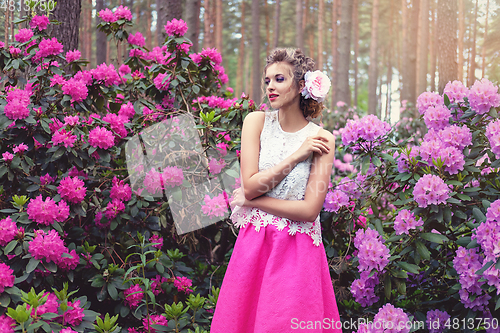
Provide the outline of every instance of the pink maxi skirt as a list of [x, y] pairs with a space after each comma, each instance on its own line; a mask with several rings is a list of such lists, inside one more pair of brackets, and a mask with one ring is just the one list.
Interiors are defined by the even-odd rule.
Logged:
[[310, 236], [300, 233], [289, 235], [287, 229], [280, 231], [273, 225], [267, 225], [258, 232], [249, 224], [240, 229], [230, 261], [222, 284], [211, 327], [211, 333], [272, 333], [301, 331], [306, 332], [342, 332], [340, 320], [326, 256], [323, 244], [315, 246]]

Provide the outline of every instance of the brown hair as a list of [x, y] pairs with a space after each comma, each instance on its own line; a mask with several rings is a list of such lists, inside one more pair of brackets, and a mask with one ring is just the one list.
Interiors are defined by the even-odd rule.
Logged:
[[[266, 59], [266, 65], [264, 69], [264, 77], [268, 67], [274, 63], [283, 62], [290, 64], [293, 68], [292, 74], [294, 78], [294, 82], [298, 86], [300, 81], [304, 79], [304, 75], [309, 71], [313, 71], [315, 66], [314, 60], [310, 57], [306, 57], [300, 49], [286, 48], [277, 48], [272, 51]], [[323, 109], [325, 108], [323, 104], [318, 102], [312, 98], [306, 99], [300, 94], [300, 109], [302, 110], [304, 117], [315, 118], [322, 114]]]

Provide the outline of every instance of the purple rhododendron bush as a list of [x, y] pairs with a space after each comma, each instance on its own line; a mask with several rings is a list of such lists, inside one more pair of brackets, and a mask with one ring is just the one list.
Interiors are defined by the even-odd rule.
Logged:
[[[190, 49], [192, 43], [184, 37], [187, 27], [183, 20], [173, 20], [164, 27], [168, 36], [162, 46], [147, 50], [141, 33], [130, 33], [132, 15], [127, 7], [120, 6], [114, 10], [106, 9], [98, 14], [105, 21], [97, 27], [117, 43], [128, 43], [129, 54], [118, 68], [104, 62], [91, 70], [77, 49], [63, 54], [63, 44], [46, 34], [47, 25], [54, 24], [46, 16], [25, 17], [12, 45], [0, 44], [1, 93], [0, 108], [0, 332], [180, 332], [208, 330], [225, 268], [220, 265], [235, 238], [228, 223], [215, 223], [227, 217], [229, 199], [220, 181], [224, 173], [237, 177], [229, 168], [236, 158], [242, 120], [255, 106], [245, 95], [240, 99], [232, 98], [232, 89], [223, 87], [227, 80], [218, 50], [206, 49], [194, 54]], [[198, 224], [202, 214], [212, 221], [206, 228], [179, 235], [175, 230], [173, 215], [166, 193], [173, 188], [194, 188], [194, 178], [204, 170], [206, 178], [215, 179], [216, 187], [196, 189], [204, 194], [197, 210], [187, 206], [176, 207], [180, 224]], [[144, 134], [153, 125], [178, 123], [177, 115], [192, 115], [197, 138], [188, 137], [186, 129], [176, 126], [165, 127], [163, 142]], [[133, 164], [143, 154], [164, 157], [163, 170], [151, 166], [151, 160]], [[141, 138], [145, 151], [140, 146], [131, 146], [132, 155], [127, 156], [127, 145], [133, 137]], [[193, 202], [192, 192], [183, 192], [176, 202]], [[127, 169], [131, 168], [144, 178], [133, 184]]]
[[[331, 243], [326, 248], [337, 277], [335, 286], [338, 292], [339, 308], [345, 307], [345, 318], [363, 318], [365, 323], [351, 330], [359, 332], [408, 332], [417, 331], [440, 332], [472, 332], [478, 330], [500, 333], [500, 177], [500, 120], [498, 114], [500, 99], [499, 88], [483, 78], [468, 89], [459, 81], [447, 83], [442, 96], [428, 91], [419, 96], [416, 107], [421, 116], [419, 121], [405, 117], [393, 127], [373, 115], [359, 116], [352, 110], [345, 112], [352, 119], [344, 119], [337, 111], [327, 114], [326, 124], [332, 124], [332, 117], [345, 126], [332, 128], [340, 147], [336, 157], [334, 175], [322, 212], [323, 236]], [[413, 127], [423, 120], [425, 128]], [[417, 133], [411, 134], [412, 127]]]

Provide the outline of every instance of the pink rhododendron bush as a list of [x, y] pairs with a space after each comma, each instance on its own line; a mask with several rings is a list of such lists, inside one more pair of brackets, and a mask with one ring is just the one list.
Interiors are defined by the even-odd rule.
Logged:
[[[228, 215], [228, 196], [221, 180], [227, 174], [233, 179], [239, 175], [229, 167], [236, 161], [236, 143], [244, 116], [255, 107], [248, 97], [231, 98], [232, 89], [223, 87], [227, 80], [217, 49], [203, 49], [199, 54], [191, 51], [191, 42], [183, 36], [188, 26], [181, 20], [169, 21], [164, 28], [168, 35], [162, 46], [147, 51], [142, 34], [130, 33], [132, 14], [127, 7], [120, 6], [113, 10], [106, 9], [97, 14], [105, 21], [97, 27], [116, 42], [128, 43], [129, 54], [119, 66], [104, 63], [91, 70], [77, 49], [63, 54], [63, 44], [47, 35], [45, 30], [51, 22], [44, 16], [27, 17], [11, 45], [0, 44], [1, 93], [0, 112], [0, 332], [139, 332], [208, 330], [224, 271], [216, 263], [222, 262], [235, 238], [228, 223], [216, 223]], [[178, 125], [180, 115], [189, 115], [193, 124], [188, 128]], [[162, 125], [161, 138], [148, 132], [153, 125]], [[176, 227], [189, 225], [191, 233], [177, 233]]]
[[447, 83], [443, 95], [427, 92], [418, 97], [417, 107], [426, 128], [421, 131], [426, 134], [420, 140], [397, 133], [398, 125], [393, 127], [372, 115], [350, 119], [335, 133], [341, 141], [337, 165], [329, 193], [326, 198], [322, 215], [324, 237], [337, 247], [327, 246], [327, 254], [332, 257], [334, 270], [338, 277], [337, 289], [344, 292], [340, 297], [339, 308], [345, 307], [348, 316], [356, 318], [363, 317], [366, 323], [356, 328], [356, 332], [410, 332], [419, 329], [431, 332], [458, 331], [463, 332], [484, 329], [488, 332], [500, 332], [500, 184], [499, 180], [500, 160], [500, 96], [497, 86], [483, 78], [468, 89], [458, 81]]

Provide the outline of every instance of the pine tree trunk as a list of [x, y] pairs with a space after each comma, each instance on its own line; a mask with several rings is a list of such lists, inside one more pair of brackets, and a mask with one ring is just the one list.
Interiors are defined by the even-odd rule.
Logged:
[[213, 34], [211, 27], [213, 23], [212, 13], [213, 11], [213, 5], [212, 5], [215, 0], [204, 0], [204, 35], [203, 44], [204, 48], [212, 48], [214, 47]]
[[[295, 35], [296, 39], [295, 42], [297, 47], [304, 51], [304, 31], [303, 27], [304, 15], [303, 4], [303, 0], [297, 0], [296, 3], [296, 16]], [[276, 22], [276, 25], [279, 25], [279, 22]]]
[[[246, 68], [244, 61], [245, 51], [245, 1], [241, 1], [241, 35], [238, 56], [238, 69]], [[245, 73], [241, 73], [237, 76], [236, 91], [236, 97], [239, 97], [243, 91], [243, 76], [246, 76]]]
[[482, 53], [482, 77], [483, 79], [485, 75], [486, 63], [486, 42], [488, 34], [488, 18], [489, 4], [489, 0], [487, 0], [486, 9], [485, 27], [484, 30], [483, 46]]
[[257, 105], [261, 105], [261, 77], [262, 69], [260, 65], [260, 0], [252, 0], [252, 65], [252, 93], [251, 97]]
[[150, 51], [153, 47], [153, 39], [151, 30], [152, 20], [151, 0], [147, 0], [146, 19], [146, 25], [147, 23], [146, 32], [146, 46]]
[[368, 72], [368, 114], [376, 114], [377, 110], [377, 71], [378, 63], [377, 50], [378, 34], [379, 0], [373, 0], [372, 7], [371, 37], [370, 46], [370, 60]]
[[198, 39], [199, 37], [200, 21], [199, 17], [200, 13], [201, 0], [187, 0], [186, 5], [186, 22], [188, 26], [188, 30], [186, 36], [193, 44], [192, 48], [193, 52], [198, 52], [199, 46]]
[[166, 24], [166, 22], [170, 21], [175, 18], [176, 19], [182, 19], [182, 5], [184, 1], [174, 0], [164, 0], [165, 7], [164, 7], [166, 10], [165, 19], [162, 24]]
[[70, 50], [78, 49], [79, 39], [79, 25], [81, 10], [81, 0], [67, 0], [65, 1], [58, 1], [51, 18], [58, 20], [62, 24], [58, 25], [52, 25], [52, 29], [50, 35], [57, 38], [63, 45], [63, 52], [65, 53]]
[[[276, 0], [275, 5], [274, 24], [275, 22], [274, 29], [274, 37], [272, 47], [273, 49], [277, 48], [279, 43], [280, 25], [280, 8], [281, 10], [280, 0]], [[301, 19], [301, 17], [297, 13], [296, 17], [298, 23]], [[297, 3], [299, 3], [301, 8], [302, 5], [301, 0], [298, 0]], [[297, 38], [296, 41], [296, 46], [300, 48]], [[302, 26], [297, 23], [295, 27], [299, 27]]]
[[318, 51], [317, 68], [322, 71], [323, 69], [323, 51], [324, 29], [324, 0], [319, 0], [318, 9]]
[[[386, 101], [385, 120], [390, 121], [391, 106], [392, 100], [391, 96], [392, 92], [392, 60], [393, 46], [390, 42], [387, 48], [387, 71], [386, 82], [387, 90]], [[389, 40], [393, 40], [394, 12], [394, 4], [392, 0], [389, 1], [390, 11], [390, 16], [388, 28]]]
[[420, 6], [419, 21], [418, 50], [417, 75], [417, 96], [426, 91], [427, 87], [427, 74], [428, 60], [429, 22], [429, 0], [421, 0]]
[[156, 14], [157, 12], [156, 21], [156, 31], [157, 45], [162, 45], [164, 42], [166, 35], [164, 28], [164, 26], [166, 23], [166, 10], [165, 5], [166, 7], [165, 1], [167, 0], [156, 0]]
[[351, 0], [342, 0], [341, 5], [341, 17], [339, 41], [339, 58], [338, 67], [337, 84], [336, 101], [344, 101], [349, 107], [351, 104], [351, 98], [349, 84], [350, 53], [351, 43], [352, 17], [353, 6]]
[[269, 15], [270, 17], [268, 2], [269, 1], [265, 0], [264, 4], [265, 20], [266, 41], [266, 56], [269, 54], [270, 50], [270, 30]]
[[430, 81], [430, 91], [436, 91], [436, 74], [437, 52], [437, 43], [439, 34], [437, 28], [437, 5], [436, 0], [432, 0], [432, 36], [430, 42], [430, 59], [431, 57], [430, 66], [430, 72], [431, 76]]
[[464, 0], [459, 0], [459, 7], [458, 5], [459, 11], [459, 24], [458, 47], [458, 80], [462, 82], [463, 82], [464, 76], [463, 70], [464, 62], [464, 43], [465, 33]]
[[95, 28], [92, 23], [93, 0], [88, 0], [88, 4], [89, 8], [88, 8], [86, 20], [87, 20], [87, 29], [88, 27], [86, 38], [87, 36], [86, 45], [86, 52], [87, 50], [85, 57], [90, 63], [89, 67], [92, 67], [92, 38], [93, 32]]
[[359, 64], [358, 60], [359, 52], [359, 0], [353, 0], [353, 14], [352, 18], [353, 34], [353, 39], [354, 57], [353, 61], [354, 65], [354, 93], [353, 104], [356, 108], [358, 105], [358, 96], [359, 88], [358, 90], [359, 82]]
[[409, 45], [408, 74], [408, 102], [415, 104], [416, 103], [417, 81], [417, 50], [418, 30], [418, 22], [420, 0], [412, 0], [412, 8], [410, 12], [410, 31], [414, 33], [409, 33]]
[[439, 0], [438, 5], [437, 21], [439, 34], [438, 51], [439, 81], [438, 90], [441, 95], [445, 86], [450, 81], [457, 80], [457, 5], [456, 0]]
[[409, 97], [408, 67], [409, 57], [409, 47], [408, 24], [408, 9], [407, 0], [402, 0], [401, 7], [402, 29], [402, 52], [400, 72], [401, 72], [401, 101], [405, 100], [408, 101]]
[[478, 4], [478, 0], [476, 0], [475, 3], [474, 19], [473, 26], [473, 37], [471, 46], [472, 50], [471, 49], [470, 65], [468, 77], [468, 87], [472, 86], [476, 79], [475, 73], [476, 67], [476, 51], [477, 29], [477, 20]]
[[338, 49], [337, 51], [338, 43], [338, 30], [337, 26], [338, 16], [338, 8], [339, 0], [332, 0], [332, 23], [331, 44], [332, 64], [331, 81], [332, 83], [330, 91], [331, 97], [331, 108], [333, 109], [335, 106], [337, 86], [337, 79], [338, 57]]
[[223, 51], [222, 34], [223, 30], [222, 9], [222, 0], [215, 0], [215, 26], [214, 30], [215, 38], [215, 47], [222, 55]]

